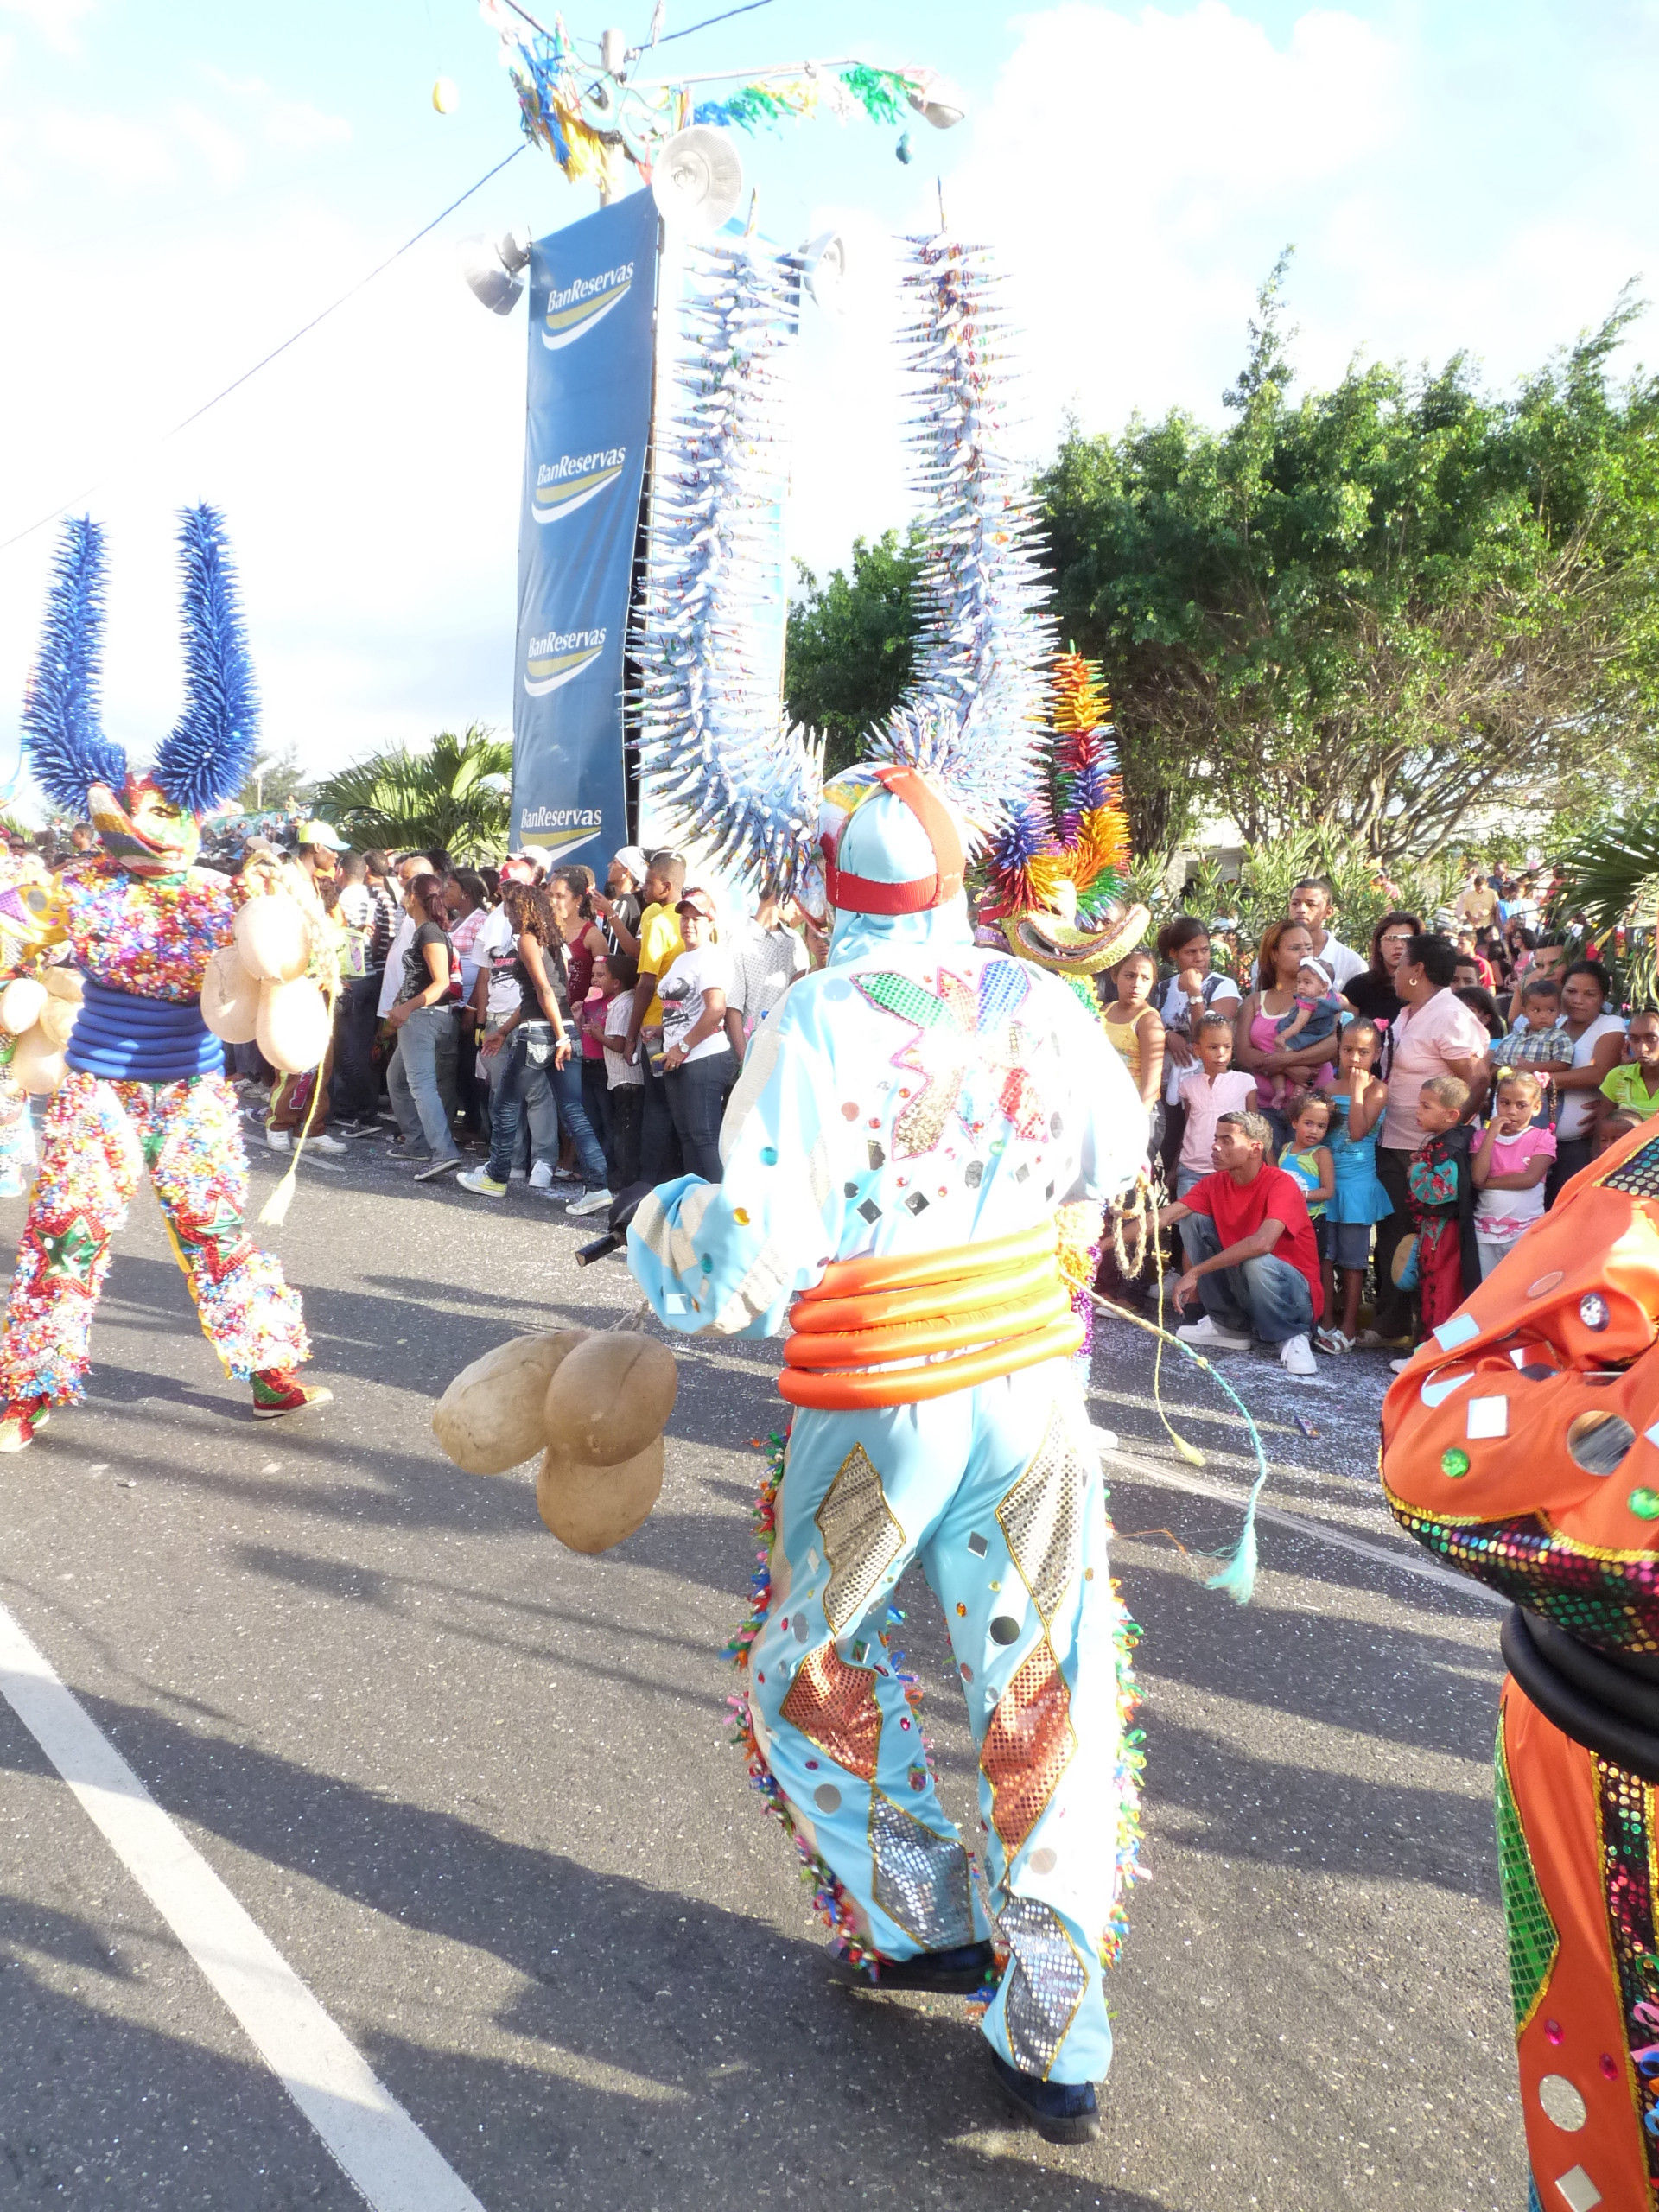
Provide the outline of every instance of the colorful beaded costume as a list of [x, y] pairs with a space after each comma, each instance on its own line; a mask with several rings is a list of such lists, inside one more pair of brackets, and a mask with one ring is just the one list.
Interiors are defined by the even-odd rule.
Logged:
[[88, 1333], [115, 1236], [142, 1174], [150, 1177], [205, 1332], [231, 1375], [253, 1382], [256, 1412], [284, 1412], [326, 1395], [298, 1386], [291, 1370], [309, 1355], [299, 1302], [274, 1257], [257, 1250], [244, 1233], [248, 1173], [235, 1099], [225, 1080], [223, 1049], [203, 1022], [199, 999], [208, 958], [229, 940], [237, 908], [263, 881], [256, 869], [235, 881], [194, 866], [201, 815], [235, 792], [257, 753], [257, 704], [219, 518], [206, 506], [186, 513], [181, 531], [188, 677], [185, 711], [147, 774], [134, 774], [99, 726], [98, 689], [104, 561], [101, 531], [88, 519], [67, 525], [23, 717], [30, 769], [54, 806], [91, 816], [103, 849], [19, 892], [38, 942], [66, 950], [84, 978], [84, 999], [64, 1053], [68, 1072], [52, 1098], [0, 1344], [0, 1449], [21, 1449], [45, 1409], [79, 1399], [88, 1364]]
[[1496, 1755], [1497, 1827], [1519, 2069], [1535, 2205], [1582, 2212], [1650, 2212], [1659, 2190], [1659, 1146], [1638, 1128], [1581, 1173], [1423, 1346], [1384, 1402], [1382, 1475], [1389, 1506], [1405, 1528], [1442, 1558], [1514, 1600], [1502, 1635], [1507, 1664]]

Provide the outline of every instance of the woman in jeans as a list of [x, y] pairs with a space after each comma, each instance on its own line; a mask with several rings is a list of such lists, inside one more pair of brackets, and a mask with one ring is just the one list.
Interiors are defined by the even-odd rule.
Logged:
[[415, 1179], [430, 1180], [458, 1166], [460, 1159], [443, 1092], [452, 1090], [457, 1042], [455, 995], [460, 974], [447, 931], [448, 913], [442, 883], [436, 875], [427, 872], [412, 877], [402, 902], [416, 928], [404, 956], [404, 976], [387, 1019], [398, 1040], [387, 1078], [391, 1103], [404, 1143], [426, 1158]]
[[459, 1177], [460, 1185], [479, 1195], [499, 1198], [505, 1192], [525, 1092], [533, 1070], [545, 1073], [557, 1105], [560, 1122], [572, 1138], [585, 1191], [569, 1207], [575, 1215], [597, 1212], [611, 1204], [604, 1156], [582, 1104], [581, 1062], [575, 1056], [577, 1038], [569, 1003], [566, 954], [563, 937], [544, 889], [514, 883], [507, 887], [503, 902], [514, 929], [520, 994], [518, 1007], [480, 1046], [480, 1056], [487, 1059], [505, 1052], [507, 1062], [491, 1101], [491, 1154], [485, 1167]]
[[664, 1050], [661, 1063], [668, 1103], [686, 1172], [717, 1184], [722, 1176], [718, 1136], [727, 1100], [741, 1071], [727, 1035], [726, 1007], [734, 976], [730, 957], [718, 944], [712, 900], [704, 890], [690, 888], [676, 907], [684, 948], [658, 987], [663, 1009]]

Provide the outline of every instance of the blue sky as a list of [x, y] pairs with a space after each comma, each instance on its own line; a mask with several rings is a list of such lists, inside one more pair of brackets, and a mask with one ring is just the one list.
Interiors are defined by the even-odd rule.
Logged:
[[[517, 143], [517, 107], [473, 0], [289, 0], [260, 10], [192, 0], [0, 0], [0, 400], [6, 428], [0, 539], [86, 485], [113, 539], [107, 721], [142, 752], [176, 714], [178, 667], [168, 535], [178, 504], [204, 495], [226, 506], [241, 561], [272, 747], [292, 744], [319, 767], [468, 718], [508, 723], [525, 326], [477, 309], [454, 275], [454, 238], [522, 219], [545, 232], [593, 206], [533, 150], [334, 319], [195, 428], [158, 449], [156, 436], [341, 291]], [[891, 332], [892, 236], [929, 226], [940, 177], [953, 225], [1000, 245], [1027, 367], [1021, 443], [1033, 459], [1051, 450], [1065, 409], [1098, 429], [1178, 404], [1212, 417], [1239, 359], [1253, 292], [1282, 244], [1298, 247], [1288, 292], [1299, 365], [1318, 382], [1357, 353], [1419, 360], [1466, 346], [1502, 385], [1603, 315], [1627, 276], [1659, 283], [1659, 4], [1533, 0], [1310, 9], [1279, 0], [1002, 10], [932, 0], [821, 8], [779, 1], [664, 50], [677, 67], [706, 70], [842, 53], [945, 69], [967, 93], [970, 120], [949, 135], [915, 127], [916, 162], [896, 162], [893, 130], [823, 122], [741, 145], [765, 229], [785, 240], [842, 226], [857, 261], [853, 313], [807, 325], [797, 399], [791, 543], [819, 566], [906, 513]], [[13, 725], [35, 635], [51, 532], [0, 553], [0, 737]], [[441, 118], [429, 99], [439, 73], [460, 86], [459, 110]], [[671, 32], [719, 4], [668, 0]]]

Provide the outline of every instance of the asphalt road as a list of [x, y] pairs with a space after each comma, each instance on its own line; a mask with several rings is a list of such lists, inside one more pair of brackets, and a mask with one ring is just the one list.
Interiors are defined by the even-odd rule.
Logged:
[[[540, 1526], [529, 1478], [467, 1478], [436, 1452], [430, 1406], [456, 1369], [513, 1332], [632, 1303], [620, 1262], [578, 1274], [562, 1212], [523, 1194], [494, 1206], [359, 1156], [341, 1173], [312, 1167], [276, 1246], [305, 1299], [331, 1408], [260, 1426], [201, 1341], [152, 1200], [139, 1197], [102, 1306], [91, 1400], [0, 1472], [0, 1600], [488, 2212], [824, 2203], [1202, 2212], [1408, 2205], [1421, 2212], [1517, 2212], [1526, 2196], [1492, 1841], [1490, 1754], [1500, 1666], [1495, 1606], [1422, 1567], [1377, 1503], [1374, 1442], [1384, 1365], [1355, 1357], [1298, 1387], [1255, 1356], [1229, 1363], [1275, 1461], [1256, 1601], [1244, 1611], [1201, 1587], [1192, 1553], [1230, 1542], [1237, 1511], [1199, 1492], [1240, 1488], [1249, 1465], [1236, 1418], [1202, 1378], [1165, 1373], [1174, 1420], [1206, 1455], [1202, 1471], [1174, 1459], [1152, 1404], [1149, 1344], [1116, 1324], [1094, 1361], [1095, 1418], [1123, 1442], [1112, 1467], [1118, 1571], [1139, 1622], [1149, 1755], [1146, 1867], [1115, 1990], [1116, 2051], [1098, 2144], [1059, 2151], [1004, 2126], [973, 2031], [950, 2001], [857, 1998], [830, 1985], [807, 1893], [726, 1738], [721, 1645], [744, 1607], [755, 1450], [781, 1414], [764, 1347], [687, 1349], [662, 1503], [639, 1535], [601, 1560], [567, 1554]], [[351, 2184], [9, 1707], [0, 1707], [0, 2204], [135, 2212], [356, 2205]], [[919, 1581], [904, 1594], [949, 1805], [970, 1828], [973, 1763], [934, 1601]], [[0, 1205], [8, 1250], [22, 1213]]]

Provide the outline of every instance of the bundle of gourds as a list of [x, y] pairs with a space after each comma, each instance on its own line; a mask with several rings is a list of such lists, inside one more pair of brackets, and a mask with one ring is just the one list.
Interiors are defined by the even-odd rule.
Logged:
[[589, 1554], [620, 1544], [644, 1522], [660, 1493], [664, 1464], [663, 1433], [677, 1395], [677, 1367], [673, 1354], [658, 1340], [634, 1331], [577, 1329], [513, 1339], [467, 1366], [449, 1385], [434, 1414], [433, 1428], [444, 1453], [464, 1471], [491, 1476], [505, 1473], [541, 1452], [536, 1500], [544, 1524], [569, 1548]]
[[327, 995], [309, 973], [315, 952], [311, 926], [304, 906], [287, 892], [273, 889], [251, 896], [237, 913], [232, 940], [209, 958], [200, 995], [202, 1017], [208, 1029], [228, 1044], [256, 1042], [267, 1062], [279, 1072], [299, 1074], [318, 1066], [327, 1050], [332, 1029], [332, 1007]]
[[56, 1090], [66, 1074], [64, 1052], [75, 1023], [84, 991], [80, 973], [67, 967], [48, 966], [35, 976], [15, 977], [0, 990], [0, 1030], [16, 1039], [8, 1071], [12, 1081], [34, 1096], [46, 1096]]

